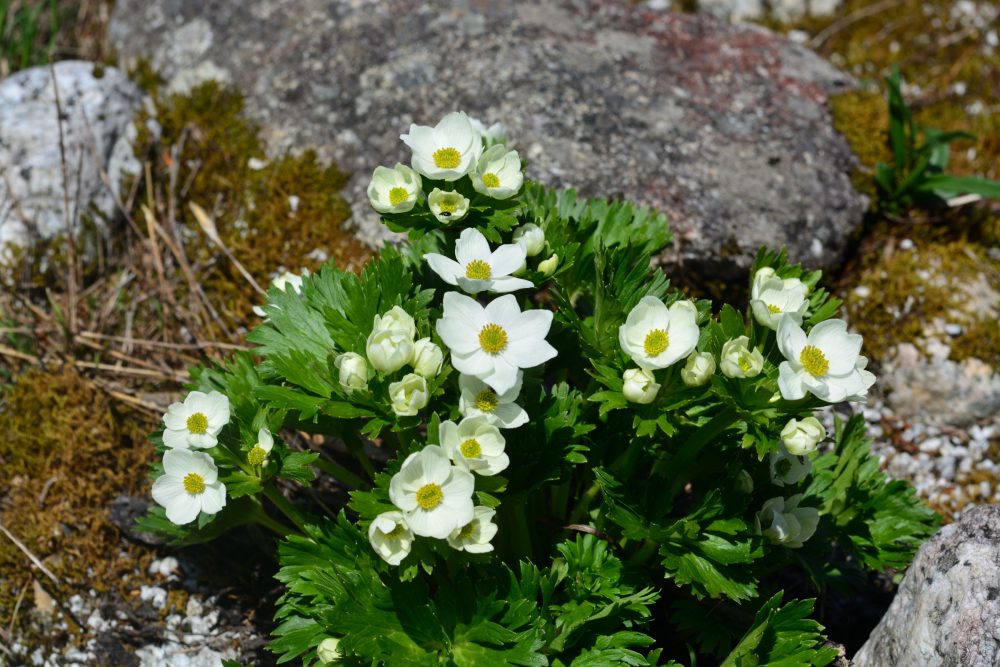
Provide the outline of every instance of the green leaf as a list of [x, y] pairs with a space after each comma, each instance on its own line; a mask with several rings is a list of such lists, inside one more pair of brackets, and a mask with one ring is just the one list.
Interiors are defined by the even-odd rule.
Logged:
[[755, 616], [754, 623], [728, 657], [721, 663], [721, 667], [785, 667], [806, 666], [825, 667], [837, 657], [837, 650], [823, 646], [822, 626], [808, 617], [813, 608], [813, 600], [798, 600], [781, 607], [783, 594], [779, 592], [760, 608]]
[[316, 452], [292, 452], [283, 458], [279, 475], [305, 485], [315, 479], [315, 473], [311, 465], [320, 455]]

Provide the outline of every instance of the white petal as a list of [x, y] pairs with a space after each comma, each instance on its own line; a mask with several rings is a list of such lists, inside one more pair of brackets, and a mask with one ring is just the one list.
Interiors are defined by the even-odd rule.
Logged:
[[469, 320], [457, 317], [446, 317], [437, 321], [435, 328], [438, 334], [454, 355], [466, 355], [474, 353], [480, 350], [479, 340], [478, 338], [482, 325], [475, 329], [470, 326]]
[[516, 297], [512, 295], [505, 295], [491, 301], [485, 308], [485, 317], [487, 321], [497, 323], [506, 330], [508, 336], [515, 335], [517, 327], [520, 321], [521, 313]]
[[517, 376], [517, 367], [513, 365], [501, 356], [494, 359], [492, 371], [480, 377], [499, 394], [513, 387], [516, 382]]
[[799, 364], [799, 357], [802, 350], [807, 344], [807, 338], [801, 327], [788, 314], [783, 314], [779, 322], [776, 339], [779, 348], [784, 357], [797, 365]]
[[487, 321], [484, 308], [474, 299], [456, 292], [447, 292], [443, 298], [443, 312], [445, 317], [459, 319], [478, 332]]
[[182, 496], [175, 498], [170, 504], [165, 507], [167, 517], [173, 524], [182, 525], [193, 522], [197, 517], [201, 509], [201, 504], [198, 498], [185, 492]]
[[504, 360], [518, 368], [531, 368], [539, 365], [557, 356], [557, 352], [547, 341], [534, 338], [527, 338], [510, 342], [507, 347], [500, 355]]
[[186, 495], [187, 493], [183, 486], [182, 479], [168, 474], [157, 478], [152, 485], [151, 494], [154, 500], [162, 506], [167, 507], [182, 495]]
[[499, 276], [505, 276], [510, 274], [517, 270], [526, 261], [526, 249], [524, 245], [518, 244], [506, 244], [499, 247], [492, 253], [491, 264], [494, 275]]
[[803, 376], [803, 372], [794, 370], [788, 362], [782, 362], [779, 366], [779, 371], [778, 386], [782, 397], [787, 400], [799, 400], [805, 396], [805, 390], [802, 383]]
[[165, 429], [163, 432], [162, 437], [164, 445], [169, 448], [181, 450], [185, 450], [189, 448], [188, 439], [188, 432], [185, 430], [179, 430]]
[[477, 347], [477, 351], [467, 354], [452, 351], [452, 365], [461, 373], [472, 375], [479, 377], [492, 372], [495, 364], [495, 358]]
[[208, 514], [215, 514], [222, 510], [226, 504], [226, 488], [224, 484], [217, 483], [212, 485], [206, 485], [204, 492], [200, 494], [201, 510]]
[[502, 277], [490, 281], [489, 289], [496, 293], [508, 293], [523, 289], [533, 288], [534, 284], [530, 281], [524, 279], [512, 277]]
[[498, 405], [496, 409], [489, 414], [496, 422], [500, 428], [513, 429], [525, 424], [529, 419], [528, 413], [518, 405], [514, 403], [503, 403]]
[[434, 253], [424, 254], [424, 258], [428, 263], [432, 270], [436, 273], [447, 283], [451, 285], [457, 285], [457, 278], [465, 273], [464, 269], [458, 262], [439, 254]]
[[459, 263], [463, 266], [474, 260], [479, 260], [491, 263], [491, 254], [488, 242], [484, 235], [474, 228], [466, 228], [461, 234], [455, 245], [455, 256]]

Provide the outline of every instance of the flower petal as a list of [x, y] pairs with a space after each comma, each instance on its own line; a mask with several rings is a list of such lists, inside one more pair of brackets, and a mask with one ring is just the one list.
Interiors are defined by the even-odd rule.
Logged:
[[474, 260], [481, 260], [491, 264], [491, 253], [488, 241], [483, 234], [474, 228], [466, 228], [461, 234], [455, 245], [455, 256], [459, 263], [463, 266]]
[[451, 285], [457, 285], [457, 277], [464, 275], [464, 270], [461, 264], [451, 259], [439, 254], [433, 253], [428, 253], [423, 256], [432, 270], [436, 273], [447, 283]]

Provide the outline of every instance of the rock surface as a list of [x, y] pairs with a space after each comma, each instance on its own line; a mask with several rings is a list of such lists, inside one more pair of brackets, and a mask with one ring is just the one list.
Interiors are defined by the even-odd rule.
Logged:
[[136, 134], [131, 122], [143, 102], [143, 94], [121, 71], [82, 61], [61, 61], [54, 66], [63, 118], [62, 127], [66, 174], [64, 179], [60, 146], [60, 132], [52, 73], [50, 66], [40, 66], [19, 72], [0, 82], [0, 248], [7, 250], [9, 243], [25, 248], [38, 241], [51, 239], [65, 231], [67, 217], [76, 230], [90, 205], [99, 214], [92, 219], [102, 229], [102, 220], [112, 216], [115, 209], [114, 196], [101, 178], [101, 169], [107, 174], [111, 187], [116, 190], [124, 172], [137, 172], [140, 166], [132, 154], [131, 141]]
[[1000, 663], [1000, 517], [1000, 505], [979, 505], [971, 508], [955, 523], [945, 527], [931, 540], [922, 546], [908, 571], [890, 608], [867, 642], [853, 659], [853, 667], [992, 667]]
[[716, 279], [742, 279], [759, 245], [787, 245], [794, 258], [817, 266], [837, 263], [866, 207], [866, 199], [852, 188], [848, 175], [856, 162], [844, 140], [833, 130], [825, 102], [828, 94], [851, 86], [850, 79], [807, 50], [765, 30], [748, 26], [730, 26], [707, 17], [672, 14], [624, 2], [570, 0], [469, 2], [327, 2], [323, 0], [250, 0], [238, 3], [215, 0], [121, 0], [116, 3], [110, 37], [125, 63], [147, 56], [175, 91], [209, 77], [233, 83], [248, 95], [247, 110], [261, 125], [271, 150], [314, 148], [354, 174], [347, 191], [362, 238], [373, 242], [384, 236], [363, 193], [374, 166], [410, 160], [408, 150], [397, 138], [413, 122], [432, 125], [448, 110], [463, 109], [484, 121], [505, 123], [533, 178], [556, 187], [576, 187], [588, 196], [623, 197], [667, 212], [680, 244], [669, 258]]

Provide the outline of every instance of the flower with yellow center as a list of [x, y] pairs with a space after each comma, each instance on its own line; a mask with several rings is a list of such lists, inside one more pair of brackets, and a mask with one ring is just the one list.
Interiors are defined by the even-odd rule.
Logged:
[[254, 467], [266, 465], [269, 455], [273, 448], [274, 440], [272, 434], [266, 427], [262, 427], [258, 433], [258, 441], [247, 454], [247, 462]]
[[472, 473], [452, 465], [442, 448], [436, 445], [429, 445], [407, 457], [400, 469], [390, 480], [389, 499], [402, 513], [407, 526], [415, 535], [443, 539], [472, 520], [474, 515], [472, 496], [475, 484]]
[[403, 513], [396, 511], [390, 511], [378, 515], [369, 526], [368, 535], [370, 544], [379, 556], [390, 565], [397, 566], [410, 553], [414, 537], [413, 533], [407, 525]]
[[196, 519], [200, 512], [214, 514], [220, 511], [226, 504], [226, 487], [218, 479], [218, 471], [211, 457], [207, 454], [186, 449], [172, 449], [165, 452], [163, 458], [164, 474], [155, 480], [152, 489], [152, 496], [156, 502], [165, 508], [167, 518], [174, 524], [181, 525], [190, 523]]
[[492, 425], [485, 415], [464, 418], [459, 424], [449, 420], [441, 423], [439, 432], [442, 448], [456, 466], [484, 476], [494, 476], [509, 466], [509, 458], [505, 451], [505, 439], [496, 426]]
[[437, 332], [444, 343], [450, 348], [452, 364], [459, 372], [477, 377], [498, 394], [503, 394], [517, 385], [518, 369], [537, 366], [556, 356], [556, 351], [545, 339], [552, 322], [552, 311], [537, 309], [521, 312], [514, 295], [506, 295], [494, 300], [484, 307], [472, 298], [450, 291], [443, 297], [443, 316], [436, 324]]
[[807, 295], [808, 287], [798, 279], [794, 278], [781, 279], [769, 266], [759, 270], [755, 275], [751, 290], [750, 306], [754, 316], [758, 323], [773, 330], [777, 329], [782, 314], [789, 314], [799, 325], [808, 307]]
[[802, 480], [809, 472], [811, 468], [811, 462], [807, 457], [793, 454], [788, 451], [783, 444], [779, 444], [779, 451], [769, 454], [769, 468], [772, 483], [777, 486], [791, 486]]
[[619, 342], [623, 350], [641, 369], [650, 370], [665, 368], [688, 356], [696, 347], [700, 333], [696, 323], [697, 311], [691, 301], [677, 301], [668, 308], [661, 300], [647, 295], [630, 311], [625, 322], [619, 329]]
[[476, 377], [464, 374], [459, 375], [460, 396], [459, 401], [459, 411], [465, 417], [484, 416], [491, 424], [501, 429], [512, 429], [527, 423], [529, 417], [526, 411], [516, 403], [522, 387], [523, 371], [517, 370], [515, 385], [501, 395]]
[[413, 209], [421, 194], [421, 178], [412, 168], [397, 163], [392, 169], [382, 166], [376, 167], [367, 190], [368, 197], [372, 207], [381, 214], [391, 214], [404, 213]]
[[759, 374], [763, 368], [763, 356], [759, 348], [749, 349], [749, 338], [745, 335], [724, 342], [721, 354], [720, 370], [728, 378], [751, 378]]
[[815, 533], [819, 520], [819, 511], [812, 507], [798, 507], [804, 496], [800, 493], [787, 498], [777, 497], [767, 500], [755, 518], [755, 533], [766, 537], [773, 543], [789, 548], [800, 548]]
[[468, 523], [460, 528], [456, 528], [447, 538], [448, 544], [456, 550], [463, 550], [469, 553], [487, 553], [493, 550], [493, 546], [490, 542], [498, 531], [498, 527], [493, 521], [495, 510], [482, 506], [475, 506], [474, 511], [474, 518]]
[[469, 173], [479, 160], [483, 150], [482, 138], [464, 112], [453, 112], [448, 114], [434, 127], [412, 124], [408, 134], [403, 134], [400, 138], [412, 151], [411, 165], [416, 172], [432, 180], [455, 181]]
[[389, 396], [393, 411], [400, 416], [414, 416], [428, 404], [430, 394], [426, 378], [414, 373], [408, 373], [399, 381], [389, 384]]
[[470, 200], [458, 192], [442, 190], [437, 187], [430, 192], [427, 201], [429, 209], [438, 221], [444, 224], [448, 224], [462, 220], [467, 215], [470, 205]]
[[205, 393], [198, 391], [191, 391], [182, 402], [177, 402], [170, 405], [163, 417], [165, 427], [162, 435], [164, 445], [171, 449], [211, 448], [217, 444], [217, 435], [230, 420], [230, 411], [228, 397], [216, 391]]
[[781, 396], [787, 400], [800, 400], [808, 392], [829, 403], [836, 403], [846, 400], [861, 401], [875, 381], [875, 376], [866, 370], [867, 358], [859, 355], [863, 339], [860, 335], [848, 333], [846, 323], [842, 320], [827, 320], [814, 326], [807, 335], [792, 316], [782, 315], [777, 334], [778, 347], [786, 360], [780, 364], [778, 383]]
[[500, 293], [512, 292], [516, 290], [533, 287], [533, 282], [511, 276], [526, 260], [526, 247], [518, 243], [502, 245], [492, 252], [484, 235], [475, 228], [466, 228], [461, 234], [455, 245], [455, 261], [438, 253], [425, 253], [424, 258], [430, 266], [446, 283], [459, 287], [468, 293], [475, 294], [485, 291]]
[[517, 152], [506, 148], [502, 145], [494, 145], [483, 153], [470, 176], [474, 188], [480, 193], [494, 199], [503, 200], [516, 195], [523, 185], [522, 165]]

